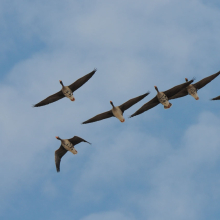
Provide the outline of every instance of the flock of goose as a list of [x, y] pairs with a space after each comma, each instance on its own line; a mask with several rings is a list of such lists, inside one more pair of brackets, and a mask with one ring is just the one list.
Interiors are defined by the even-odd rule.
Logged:
[[[164, 106], [164, 109], [169, 109], [172, 105], [168, 100], [179, 98], [185, 96], [189, 94], [197, 100], [199, 100], [199, 95], [198, 97], [197, 91], [203, 87], [217, 77], [220, 73], [220, 71], [216, 73], [205, 78], [194, 84], [190, 84], [195, 80], [193, 79], [189, 81], [185, 78], [186, 82], [176, 86], [168, 90], [161, 92], [158, 90], [157, 86], [154, 86], [157, 92], [156, 96], [131, 115], [130, 118], [140, 114], [156, 106], [160, 103]], [[75, 101], [73, 93], [89, 80], [95, 73], [96, 69], [93, 70], [93, 71], [75, 81], [75, 82], [68, 86], [64, 86], [63, 82], [60, 79], [60, 84], [62, 85], [62, 89], [58, 92], [50, 96], [38, 103], [33, 106], [38, 107], [46, 105], [59, 100], [64, 97], [68, 97], [71, 101]], [[147, 93], [131, 99], [124, 103], [118, 106], [114, 106], [113, 102], [111, 101], [112, 109], [103, 113], [97, 115], [83, 122], [82, 124], [90, 123], [102, 120], [107, 118], [114, 117], [118, 118], [122, 122], [126, 121], [123, 116], [124, 111], [143, 99], [150, 93], [148, 91]], [[55, 164], [58, 173], [60, 170], [60, 165], [61, 159], [66, 153], [68, 151], [72, 152], [73, 154], [77, 154], [77, 150], [73, 147], [81, 142], [85, 142], [90, 143], [80, 137], [76, 136], [70, 139], [62, 139], [57, 136], [55, 137], [62, 142], [60, 148], [55, 151]], [[211, 99], [214, 100], [220, 100], [220, 96]]]

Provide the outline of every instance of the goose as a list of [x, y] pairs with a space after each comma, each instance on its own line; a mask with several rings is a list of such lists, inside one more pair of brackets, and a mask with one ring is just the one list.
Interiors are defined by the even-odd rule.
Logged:
[[220, 100], [220, 96], [218, 96], [216, 97], [210, 100]]
[[83, 122], [82, 124], [85, 124], [94, 122], [98, 121], [115, 116], [117, 118], [122, 122], [126, 121], [125, 120], [123, 116], [124, 111], [126, 110], [141, 100], [149, 94], [151, 92], [148, 92], [142, 95], [129, 100], [121, 105], [119, 106], [115, 106], [111, 100], [110, 103], [112, 105], [112, 109], [106, 112], [99, 114], [88, 120]]
[[194, 81], [192, 79], [191, 81], [178, 85], [170, 89], [163, 92], [159, 92], [159, 91], [157, 87], [158, 86], [154, 86], [156, 91], [157, 91], [157, 95], [155, 97], [145, 104], [133, 114], [130, 117], [130, 118], [140, 114], [156, 106], [160, 103], [164, 106], [164, 109], [169, 109], [172, 105], [169, 101], [170, 97], [172, 96], [187, 86]]
[[61, 145], [60, 148], [55, 151], [55, 163], [57, 171], [58, 172], [60, 172], [60, 165], [61, 159], [66, 153], [68, 151], [72, 152], [73, 154], [77, 154], [77, 150], [73, 147], [76, 145], [80, 143], [81, 142], [86, 142], [90, 144], [92, 144], [83, 139], [77, 136], [72, 137], [74, 138], [68, 139], [61, 139], [60, 137], [56, 136], [57, 139], [61, 141]]
[[75, 101], [75, 99], [73, 95], [73, 92], [80, 88], [83, 84], [84, 84], [94, 75], [97, 70], [98, 69], [94, 69], [93, 71], [75, 81], [75, 82], [68, 86], [64, 86], [63, 82], [60, 79], [59, 81], [62, 86], [62, 89], [58, 92], [50, 96], [38, 103], [33, 106], [34, 107], [38, 107], [46, 105], [51, 103], [57, 101], [62, 98], [65, 97], [69, 98], [71, 101]]
[[[198, 97], [197, 91], [202, 88], [207, 84], [217, 77], [220, 73], [220, 71], [207, 77], [194, 84], [189, 85], [189, 86], [183, 89], [179, 92], [170, 98], [170, 99], [174, 99], [179, 98], [185, 96], [189, 94], [190, 95], [194, 98], [196, 99], [194, 100], [199, 100], [199, 95]], [[185, 78], [186, 82], [188, 82], [188, 80], [189, 79]]]

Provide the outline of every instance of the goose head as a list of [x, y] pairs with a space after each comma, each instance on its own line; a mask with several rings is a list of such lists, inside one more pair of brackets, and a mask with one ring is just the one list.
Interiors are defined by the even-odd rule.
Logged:
[[113, 108], [115, 107], [112, 101], [110, 101], [110, 105], [111, 104]]
[[185, 77], [185, 81], [188, 82], [188, 79], [186, 78]]
[[159, 91], [157, 87], [158, 86], [154, 86], [156, 91], [157, 91], [158, 94], [159, 92]]
[[62, 86], [63, 87], [64, 87], [63, 83], [60, 79], [59, 81]]
[[57, 136], [55, 137], [59, 140], [62, 140]]

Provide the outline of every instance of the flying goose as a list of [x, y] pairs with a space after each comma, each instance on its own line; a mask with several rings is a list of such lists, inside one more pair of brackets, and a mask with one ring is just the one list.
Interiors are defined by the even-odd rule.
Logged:
[[171, 107], [173, 105], [168, 101], [170, 98], [170, 97], [177, 93], [187, 86], [194, 81], [192, 79], [191, 81], [178, 85], [170, 89], [163, 92], [159, 92], [159, 91], [157, 87], [158, 86], [154, 86], [156, 91], [157, 91], [157, 95], [155, 97], [145, 104], [133, 114], [130, 117], [130, 118], [140, 114], [154, 107], [160, 103], [163, 105], [164, 105], [164, 109], [167, 109]]
[[62, 81], [60, 80], [59, 79], [61, 86], [62, 84], [62, 89], [58, 92], [50, 96], [38, 103], [33, 106], [34, 107], [38, 107], [46, 105], [51, 103], [57, 101], [62, 98], [65, 97], [69, 98], [71, 101], [75, 101], [75, 98], [73, 96], [73, 92], [75, 91], [88, 81], [95, 73], [97, 70], [98, 69], [94, 69], [93, 71], [75, 81], [75, 82], [68, 86], [64, 86]]
[[210, 100], [220, 100], [220, 96], [218, 96], [216, 97]]
[[[170, 98], [170, 99], [174, 99], [182, 97], [188, 95], [188, 94], [195, 98], [197, 100], [199, 100], [199, 95], [198, 97], [197, 91], [202, 88], [207, 84], [217, 77], [220, 73], [220, 71], [216, 73], [205, 78], [204, 78], [198, 82], [194, 84], [192, 84], [187, 87], [183, 89], [179, 92]], [[188, 80], [189, 79], [185, 78], [186, 82], [188, 82]]]
[[81, 142], [86, 142], [90, 144], [92, 144], [83, 139], [77, 136], [72, 137], [74, 138], [68, 139], [62, 139], [57, 136], [55, 137], [62, 142], [60, 148], [55, 151], [55, 161], [57, 172], [60, 172], [60, 165], [61, 159], [66, 153], [68, 151], [72, 152], [73, 154], [77, 154], [77, 150], [73, 147]]
[[117, 118], [122, 122], [126, 121], [125, 120], [123, 116], [124, 111], [126, 110], [141, 100], [149, 94], [149, 92], [146, 93], [142, 95], [129, 100], [121, 105], [119, 106], [114, 106], [113, 102], [111, 100], [110, 103], [112, 105], [112, 109], [106, 112], [99, 114], [88, 120], [82, 123], [83, 124], [91, 123], [94, 122], [98, 121], [115, 116]]

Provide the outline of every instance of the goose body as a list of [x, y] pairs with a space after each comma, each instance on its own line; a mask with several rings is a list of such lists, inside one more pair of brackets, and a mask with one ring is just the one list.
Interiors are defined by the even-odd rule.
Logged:
[[34, 105], [34, 107], [38, 107], [50, 104], [51, 103], [55, 102], [65, 97], [69, 98], [71, 101], [75, 101], [75, 99], [73, 95], [73, 92], [80, 88], [83, 84], [84, 84], [95, 74], [96, 70], [95, 68], [93, 71], [80, 78], [70, 85], [68, 86], [64, 86], [62, 81], [60, 80], [59, 79], [61, 86], [62, 84], [62, 89], [58, 92], [46, 98], [40, 102]]
[[154, 88], [157, 90], [158, 93], [157, 94], [158, 101], [164, 106], [164, 109], [167, 109], [171, 107], [172, 105], [169, 101], [168, 97], [162, 92], [159, 92], [158, 89], [156, 89], [157, 87]]
[[[171, 97], [170, 98], [170, 99], [174, 99], [178, 98], [183, 97], [189, 94], [190, 95], [196, 99], [196, 100], [200, 100], [199, 99], [198, 93], [197, 95], [198, 90], [202, 88], [213, 80], [218, 76], [219, 76], [220, 72], [220, 71], [216, 73], [204, 78], [196, 83], [192, 84], [191, 83], [188, 87], [184, 88], [180, 91]], [[188, 82], [188, 80], [189, 79], [185, 78], [185, 81]]]
[[73, 154], [77, 154], [77, 150], [75, 149], [73, 144], [67, 139], [61, 139], [61, 143], [64, 148], [68, 151], [72, 152]]
[[190, 85], [194, 80], [191, 80], [191, 81], [178, 85], [170, 89], [163, 92], [159, 92], [159, 91], [156, 85], [155, 88], [157, 92], [157, 95], [152, 99], [148, 102], [143, 105], [143, 106], [130, 116], [130, 118], [143, 113], [144, 112], [156, 106], [160, 103], [164, 106], [164, 109], [167, 109], [171, 107], [172, 105], [169, 101], [170, 97], [174, 96], [177, 93], [186, 87]]
[[190, 95], [197, 100], [199, 100], [199, 97], [197, 93], [197, 90], [194, 85], [191, 84], [187, 87], [187, 91], [189, 95]]
[[119, 106], [114, 106], [113, 102], [111, 100], [110, 103], [112, 105], [112, 109], [103, 113], [97, 115], [92, 118], [88, 119], [88, 120], [83, 122], [82, 124], [85, 124], [94, 122], [102, 120], [108, 118], [112, 117], [116, 117], [118, 119], [122, 122], [126, 121], [125, 120], [123, 116], [124, 111], [131, 107], [131, 106], [135, 104], [141, 100], [149, 94], [149, 92], [146, 93], [142, 95], [129, 100], [121, 105]]
[[72, 101], [75, 101], [75, 98], [74, 98], [72, 90], [67, 86], [64, 86], [61, 80], [60, 81], [60, 82], [62, 86], [62, 92], [64, 96], [68, 98]]
[[76, 145], [80, 143], [81, 142], [86, 142], [90, 144], [92, 144], [83, 139], [77, 136], [72, 137], [74, 138], [68, 139], [62, 139], [57, 136], [55, 137], [62, 142], [60, 148], [55, 151], [55, 163], [57, 171], [58, 173], [60, 170], [60, 165], [61, 159], [67, 152], [68, 151], [72, 152], [73, 154], [77, 154], [77, 150], [73, 147]]
[[115, 106], [117, 107], [113, 106], [112, 111], [113, 115], [117, 118], [122, 122], [126, 121], [125, 120], [123, 116], [123, 112], [121, 110], [119, 106]]

